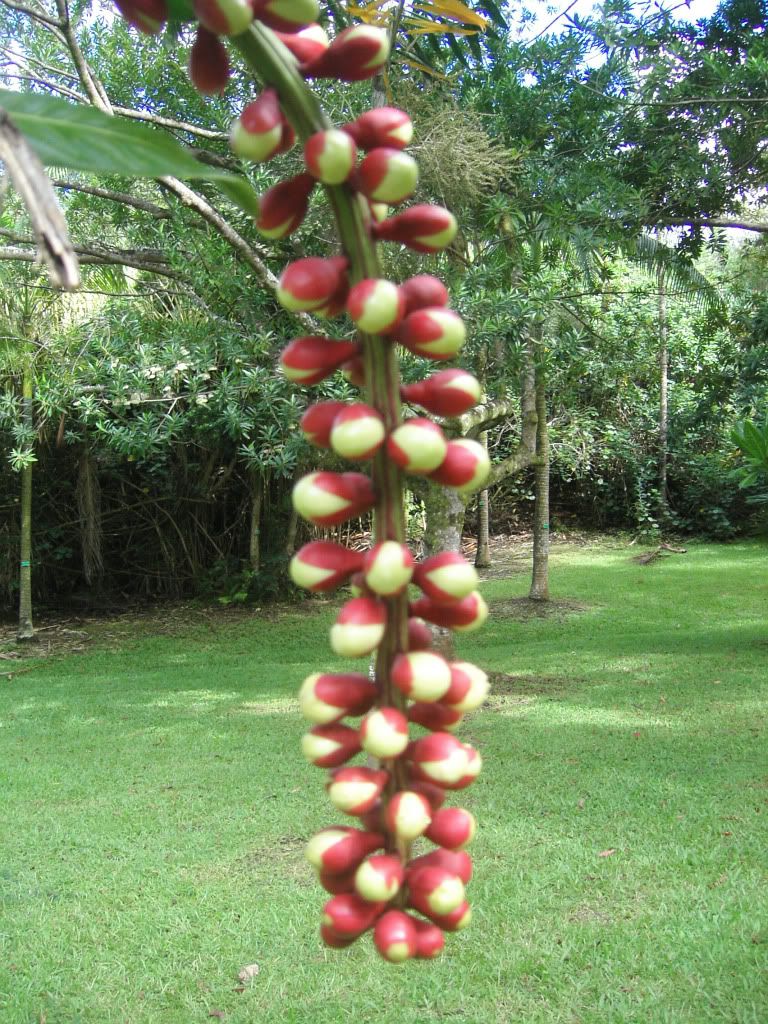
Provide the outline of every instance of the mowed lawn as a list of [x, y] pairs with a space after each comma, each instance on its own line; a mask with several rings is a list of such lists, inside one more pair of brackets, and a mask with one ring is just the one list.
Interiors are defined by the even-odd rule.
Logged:
[[[306, 673], [342, 666], [327, 653], [326, 632], [336, 601], [238, 619], [199, 616], [181, 636], [124, 630], [118, 645], [103, 634], [86, 654], [34, 662], [31, 671], [0, 681], [0, 1020], [5, 1024], [191, 1024], [219, 1019], [234, 1024], [508, 1024], [765, 1024], [768, 1019], [768, 754], [765, 711], [768, 674], [768, 547], [755, 543], [689, 546], [688, 553], [642, 567], [630, 560], [637, 548], [593, 546], [554, 549], [552, 591], [562, 606], [546, 618], [528, 614], [524, 573], [485, 584], [494, 618], [482, 632], [460, 640], [460, 655], [504, 676], [487, 708], [467, 719], [461, 735], [481, 748], [486, 766], [478, 782], [460, 798], [478, 816], [472, 926], [449, 939], [442, 960], [392, 967], [377, 959], [368, 936], [343, 952], [325, 950], [316, 936], [323, 894], [303, 859], [303, 845], [316, 829], [339, 820], [323, 794], [323, 773], [303, 762], [294, 693]], [[257, 962], [261, 971], [246, 986], [237, 981], [239, 968]]]

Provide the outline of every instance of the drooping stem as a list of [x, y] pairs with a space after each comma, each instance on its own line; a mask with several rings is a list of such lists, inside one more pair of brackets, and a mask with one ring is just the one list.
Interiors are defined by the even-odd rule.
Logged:
[[[330, 123], [297, 69], [296, 61], [270, 29], [255, 22], [247, 31], [233, 40], [252, 72], [266, 84], [276, 89], [285, 113], [302, 141], [330, 127]], [[334, 214], [342, 247], [350, 264], [349, 275], [352, 283], [367, 278], [381, 278], [382, 272], [376, 248], [368, 229], [369, 217], [366, 201], [349, 186], [324, 186]], [[381, 415], [388, 434], [401, 423], [399, 364], [395, 347], [388, 339], [360, 333], [368, 401]], [[402, 544], [406, 539], [402, 472], [382, 448], [373, 460], [372, 475], [377, 497], [374, 518], [374, 541], [394, 540]], [[391, 666], [396, 654], [407, 649], [407, 598], [405, 594], [386, 600], [388, 620], [385, 636], [376, 656], [376, 678], [382, 705], [405, 709], [406, 699], [391, 682]], [[399, 758], [385, 764], [391, 775], [388, 795], [406, 786], [404, 759]]]

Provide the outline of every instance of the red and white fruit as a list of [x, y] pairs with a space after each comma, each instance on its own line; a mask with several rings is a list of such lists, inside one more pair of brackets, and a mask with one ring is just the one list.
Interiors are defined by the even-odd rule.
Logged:
[[408, 621], [408, 651], [419, 651], [428, 650], [432, 645], [433, 635], [428, 625], [422, 620], [416, 617], [411, 617]]
[[355, 167], [357, 152], [354, 140], [347, 132], [337, 129], [329, 129], [313, 134], [306, 142], [304, 148], [304, 158], [307, 169], [314, 178], [327, 185], [339, 185], [347, 180]]
[[352, 944], [358, 936], [356, 935], [351, 937], [345, 938], [338, 935], [327, 924], [322, 923], [320, 927], [320, 936], [325, 945], [334, 949], [342, 949], [346, 948]]
[[410, 609], [412, 613], [444, 628], [450, 628], [460, 632], [470, 632], [481, 627], [488, 617], [488, 606], [478, 591], [474, 591], [466, 597], [451, 604], [438, 604], [426, 597], [421, 598], [411, 604]]
[[439, 955], [445, 944], [444, 932], [436, 925], [428, 921], [414, 918], [413, 923], [416, 930], [416, 957], [422, 959], [431, 959]]
[[347, 298], [346, 309], [351, 318], [362, 332], [370, 334], [388, 334], [398, 326], [404, 314], [404, 301], [398, 286], [392, 282], [384, 279], [369, 278], [360, 281], [352, 287]]
[[376, 500], [371, 479], [362, 474], [352, 473], [334, 473], [326, 471], [316, 471], [301, 478], [293, 488], [292, 497], [294, 508], [302, 517], [318, 526], [326, 526], [335, 525], [362, 514], [370, 509]]
[[355, 183], [358, 189], [372, 201], [395, 206], [412, 195], [418, 182], [418, 165], [412, 157], [398, 149], [386, 147], [380, 147], [370, 151], [358, 167], [355, 177]]
[[[389, 34], [387, 30], [366, 25], [356, 25], [339, 33], [326, 51], [314, 60], [303, 66], [302, 70], [304, 75], [311, 78], [332, 78], [348, 82], [367, 80], [377, 74], [386, 63], [390, 53]], [[293, 0], [284, 0], [287, 4]]]
[[285, 269], [280, 277], [276, 291], [277, 299], [284, 308], [292, 312], [309, 311], [317, 310], [327, 305], [343, 285], [347, 277], [348, 260], [344, 257], [307, 257], [290, 263]]
[[194, 12], [199, 22], [209, 31], [219, 36], [239, 35], [247, 29], [253, 20], [254, 14], [249, 0], [193, 0], [192, 4]]
[[437, 867], [459, 877], [465, 886], [471, 881], [473, 871], [471, 856], [465, 851], [453, 851], [445, 849], [436, 849], [427, 854], [418, 857], [411, 860], [406, 869], [406, 874], [408, 878], [424, 867]]
[[309, 842], [305, 850], [305, 858], [317, 871], [330, 875], [341, 876], [355, 872], [358, 866], [367, 855], [382, 847], [384, 843], [384, 837], [381, 833], [363, 831], [350, 827], [338, 826], [324, 829], [315, 835]]
[[455, 217], [448, 211], [441, 207], [425, 204], [417, 204], [398, 214], [374, 225], [372, 229], [373, 236], [378, 240], [399, 242], [418, 252], [430, 254], [442, 251], [451, 243], [457, 234], [458, 227]]
[[311, 24], [297, 32], [284, 32], [276, 31], [275, 33], [280, 40], [289, 50], [299, 63], [303, 64], [318, 58], [328, 49], [330, 41], [326, 32], [318, 23]]
[[388, 147], [396, 149], [404, 149], [413, 139], [413, 125], [408, 115], [400, 109], [385, 106], [372, 109], [361, 115], [352, 124], [345, 126], [360, 147], [366, 151], [379, 147]]
[[282, 142], [285, 118], [280, 105], [277, 92], [273, 89], [266, 89], [253, 101], [246, 106], [239, 117], [232, 123], [230, 131], [230, 145], [235, 154], [242, 158], [257, 162], [268, 161], [280, 151]]
[[478, 751], [469, 744], [464, 744], [464, 748], [467, 756], [467, 767], [465, 773], [461, 778], [452, 788], [457, 790], [465, 788], [472, 784], [480, 774], [482, 767], [482, 758]]
[[123, 18], [131, 25], [145, 34], [154, 35], [160, 32], [168, 17], [168, 8], [165, 0], [115, 0], [115, 4]]
[[438, 372], [423, 380], [401, 387], [401, 393], [404, 400], [421, 406], [434, 415], [446, 417], [460, 416], [478, 404], [482, 396], [482, 389], [480, 383], [472, 374], [458, 368], [450, 368]]
[[378, 599], [367, 597], [356, 597], [346, 602], [339, 613], [335, 622], [330, 631], [330, 644], [334, 652], [340, 656], [354, 658], [366, 656], [374, 651], [382, 641], [386, 627], [387, 617], [386, 607]]
[[362, 748], [371, 755], [382, 760], [399, 757], [408, 745], [408, 720], [402, 712], [392, 707], [380, 707], [369, 712], [361, 722], [359, 735]]
[[428, 558], [416, 566], [414, 574], [414, 581], [429, 599], [438, 604], [450, 604], [465, 598], [478, 587], [478, 578], [476, 570], [458, 552], [444, 551]]
[[454, 736], [446, 732], [435, 732], [416, 740], [408, 750], [411, 761], [411, 772], [417, 777], [444, 787], [450, 789], [461, 783], [468, 771], [468, 754], [463, 744]]
[[390, 963], [401, 963], [417, 955], [418, 947], [418, 936], [415, 919], [400, 910], [388, 910], [377, 921], [374, 928], [374, 943], [381, 956]]
[[462, 808], [456, 807], [443, 807], [434, 814], [430, 825], [426, 832], [426, 836], [437, 845], [450, 850], [461, 850], [471, 842], [476, 832], [476, 820], [470, 812]]
[[285, 377], [293, 383], [309, 386], [319, 383], [336, 371], [339, 367], [357, 354], [359, 347], [355, 342], [329, 339], [321, 336], [304, 336], [292, 340], [281, 353], [280, 366]]
[[377, 697], [377, 686], [362, 673], [335, 674], [323, 673], [313, 673], [304, 680], [298, 695], [300, 711], [307, 720], [320, 725], [335, 723], [347, 715], [355, 716], [364, 714], [372, 707]]
[[363, 556], [362, 569], [367, 587], [373, 592], [384, 597], [391, 597], [400, 593], [408, 586], [413, 574], [415, 561], [409, 549], [404, 545], [394, 541], [384, 541], [375, 545]]
[[434, 360], [446, 360], [454, 358], [463, 346], [466, 339], [466, 328], [460, 316], [452, 310], [442, 307], [431, 307], [416, 310], [408, 315], [398, 329], [397, 340], [414, 354]]
[[385, 810], [384, 821], [388, 830], [399, 839], [409, 842], [424, 834], [432, 819], [432, 808], [426, 797], [420, 793], [412, 790], [400, 790], [389, 801]]
[[382, 417], [374, 408], [363, 403], [356, 403], [342, 408], [335, 417], [330, 434], [330, 446], [339, 455], [352, 461], [363, 461], [371, 458], [385, 441], [386, 433]]
[[396, 896], [404, 880], [405, 874], [403, 865], [399, 856], [391, 854], [375, 854], [362, 862], [356, 871], [354, 884], [356, 892], [366, 901], [375, 903], [388, 902]]
[[465, 891], [464, 884], [458, 876], [440, 867], [423, 867], [414, 872], [409, 872], [408, 877], [409, 903], [416, 909], [429, 916], [450, 914], [465, 902]]
[[332, 874], [321, 871], [317, 873], [318, 880], [323, 888], [332, 895], [354, 892], [355, 888], [354, 884], [355, 870], [342, 874]]
[[271, 188], [259, 198], [259, 214], [256, 220], [256, 229], [265, 237], [272, 239], [279, 239], [289, 236], [301, 225], [307, 213], [310, 196], [315, 184], [314, 178], [307, 174], [303, 174], [279, 183]]
[[319, 5], [317, 0], [250, 0], [256, 18], [273, 30], [290, 33], [296, 32], [311, 25], [318, 20], [319, 12]]
[[449, 302], [449, 296], [447, 288], [438, 278], [432, 275], [423, 274], [412, 277], [407, 280], [400, 286], [405, 300], [406, 315], [418, 309], [430, 307], [446, 307]]
[[412, 651], [399, 654], [393, 660], [391, 674], [392, 680], [399, 690], [412, 700], [429, 702], [440, 700], [450, 687], [451, 673], [449, 665], [443, 657], [430, 651]]
[[306, 440], [317, 447], [326, 449], [330, 447], [330, 433], [336, 416], [347, 407], [346, 403], [339, 401], [329, 400], [312, 404], [303, 415], [300, 421], [300, 427]]
[[459, 931], [466, 927], [471, 921], [472, 913], [471, 909], [466, 899], [462, 904], [449, 914], [443, 915], [432, 914], [428, 915], [435, 924], [444, 931], [451, 932]]
[[483, 445], [471, 439], [460, 438], [449, 442], [445, 460], [431, 476], [434, 481], [455, 489], [462, 493], [469, 493], [477, 490], [484, 486], [490, 474], [491, 465], [488, 453]]
[[323, 909], [322, 923], [329, 928], [334, 936], [343, 939], [353, 939], [371, 927], [382, 910], [381, 904], [375, 904], [365, 901], [356, 893], [343, 893], [333, 897], [326, 903]]
[[334, 768], [343, 764], [360, 751], [360, 738], [357, 730], [339, 724], [317, 725], [302, 737], [301, 746], [303, 755], [315, 766], [323, 768]]
[[431, 731], [446, 731], [451, 732], [460, 726], [464, 715], [459, 711], [442, 702], [417, 702], [410, 705], [407, 714], [408, 720]]
[[444, 460], [447, 450], [447, 441], [440, 427], [429, 419], [416, 417], [406, 421], [393, 431], [387, 440], [387, 451], [391, 459], [408, 473], [416, 475], [430, 475]]
[[230, 73], [230, 65], [227, 51], [218, 36], [200, 25], [197, 30], [189, 58], [189, 72], [192, 83], [202, 95], [214, 95], [223, 93], [227, 85]]
[[451, 672], [451, 685], [448, 691], [442, 699], [445, 703], [458, 712], [466, 713], [476, 710], [480, 707], [487, 697], [490, 687], [488, 676], [479, 667], [467, 662], [454, 662], [450, 664]]
[[388, 772], [363, 766], [348, 766], [332, 770], [327, 787], [329, 798], [336, 808], [350, 815], [360, 815], [371, 809], [379, 798], [389, 778]]

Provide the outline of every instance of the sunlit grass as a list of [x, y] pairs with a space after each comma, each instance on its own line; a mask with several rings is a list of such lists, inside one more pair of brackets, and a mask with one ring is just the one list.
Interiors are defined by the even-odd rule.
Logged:
[[[465, 1024], [765, 1024], [768, 1014], [765, 830], [768, 807], [764, 688], [768, 670], [768, 550], [753, 543], [692, 547], [688, 553], [643, 568], [630, 561], [635, 549], [559, 549], [553, 559], [553, 592], [569, 604], [551, 617], [509, 617], [528, 579], [490, 580], [484, 590], [498, 610], [486, 630], [461, 640], [461, 655], [509, 676], [485, 710], [468, 718], [462, 734], [481, 748], [487, 765], [478, 783], [461, 796], [481, 820], [471, 894], [476, 919], [467, 931], [451, 938], [443, 961], [392, 968], [375, 958], [368, 938], [343, 953], [325, 951], [315, 935], [322, 894], [302, 859], [303, 844], [316, 828], [335, 820], [323, 793], [321, 773], [305, 765], [297, 748], [303, 725], [291, 700], [304, 674], [336, 665], [325, 643], [334, 604], [228, 624], [213, 620], [177, 636], [133, 635], [121, 647], [34, 665], [32, 671], [0, 683], [0, 752], [4, 822], [0, 836], [0, 1022], [12, 1024], [192, 1024], [219, 1010], [233, 1024], [429, 1024], [453, 1020]], [[257, 961], [262, 971], [238, 992], [238, 968]]]

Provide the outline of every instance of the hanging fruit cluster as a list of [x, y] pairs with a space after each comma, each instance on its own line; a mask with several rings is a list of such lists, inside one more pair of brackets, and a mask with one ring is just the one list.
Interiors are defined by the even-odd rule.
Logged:
[[[312, 334], [293, 339], [279, 358], [285, 377], [300, 386], [313, 386], [340, 369], [364, 392], [365, 402], [320, 401], [307, 408], [300, 425], [309, 443], [369, 467], [369, 472], [310, 472], [294, 486], [293, 506], [310, 523], [323, 529], [374, 511], [374, 543], [364, 554], [323, 539], [306, 544], [293, 558], [289, 572], [297, 585], [322, 593], [350, 582], [355, 595], [343, 605], [330, 632], [330, 647], [340, 658], [363, 659], [375, 654], [374, 678], [364, 672], [312, 673], [298, 693], [301, 712], [312, 725], [301, 744], [309, 762], [328, 771], [327, 794], [336, 809], [359, 823], [325, 828], [310, 841], [305, 854], [331, 898], [325, 904], [320, 934], [330, 947], [345, 947], [371, 927], [376, 948], [390, 962], [437, 956], [444, 944], [444, 932], [463, 929], [472, 915], [464, 893], [473, 869], [465, 848], [474, 836], [475, 820], [467, 809], [444, 806], [446, 792], [468, 787], [481, 771], [480, 754], [453, 734], [465, 714], [481, 706], [489, 689], [486, 674], [470, 663], [450, 662], [434, 650], [427, 622], [462, 632], [478, 628], [488, 616], [474, 569], [457, 553], [443, 552], [416, 563], [404, 540], [403, 475], [422, 476], [465, 493], [482, 487], [490, 468], [484, 447], [468, 439], [450, 440], [433, 418], [402, 415], [401, 400], [437, 417], [458, 417], [480, 401], [480, 385], [472, 375], [460, 369], [441, 369], [415, 384], [400, 386], [397, 345], [433, 362], [453, 359], [465, 341], [464, 322], [449, 306], [448, 291], [436, 277], [420, 274], [400, 284], [382, 278], [376, 242], [396, 242], [420, 253], [437, 253], [449, 246], [458, 229], [453, 215], [438, 206], [415, 204], [391, 215], [388, 208], [409, 200], [418, 184], [418, 164], [404, 151], [413, 137], [408, 114], [390, 107], [374, 108], [339, 129], [328, 124], [304, 80], [324, 77], [352, 83], [374, 77], [388, 61], [388, 36], [384, 30], [362, 25], [344, 30], [331, 41], [317, 23], [317, 0], [193, 0], [193, 16], [199, 22], [190, 60], [191, 77], [201, 92], [219, 92], [226, 84], [230, 64], [220, 37], [227, 35], [265, 87], [232, 125], [231, 148], [245, 160], [267, 161], [302, 140], [305, 171], [270, 188], [259, 200], [258, 230], [270, 239], [286, 238], [302, 224], [315, 185], [324, 185], [335, 216], [342, 250], [338, 256], [302, 258], [285, 267], [276, 294], [284, 309], [327, 319], [347, 314], [358, 328], [355, 342]], [[144, 32], [157, 32], [167, 15], [165, 0], [116, 0], [125, 18]], [[423, 837], [436, 848], [413, 857], [412, 844]], [[409, 585], [420, 589], [421, 597], [409, 603]], [[349, 764], [359, 754], [367, 763]]]

